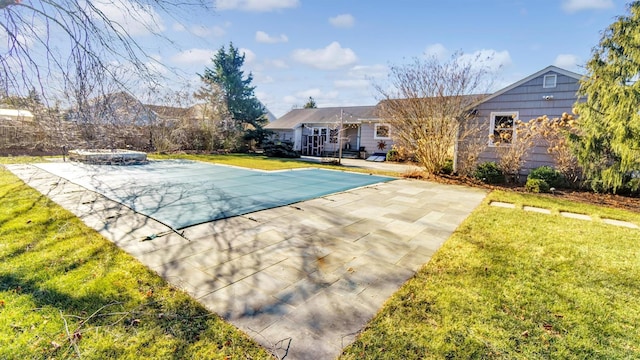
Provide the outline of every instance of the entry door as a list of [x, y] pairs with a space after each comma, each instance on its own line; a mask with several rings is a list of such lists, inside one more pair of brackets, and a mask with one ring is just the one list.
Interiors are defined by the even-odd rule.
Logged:
[[311, 153], [315, 156], [322, 156], [322, 152], [324, 151], [324, 145], [327, 141], [328, 129], [325, 127], [314, 127], [312, 130], [312, 138], [311, 142], [312, 144], [312, 148]]

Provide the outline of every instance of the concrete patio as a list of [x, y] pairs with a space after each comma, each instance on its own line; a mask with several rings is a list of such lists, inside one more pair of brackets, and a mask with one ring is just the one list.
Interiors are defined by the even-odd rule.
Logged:
[[30, 185], [70, 211], [175, 286], [185, 290], [206, 307], [235, 325], [268, 349], [278, 358], [295, 359], [331, 359], [340, 355], [343, 347], [349, 344], [392, 294], [424, 264], [487, 194], [483, 190], [412, 180], [401, 179], [334, 194], [307, 201], [189, 227], [179, 234], [167, 227], [120, 204], [30, 165], [7, 165], [9, 169]]

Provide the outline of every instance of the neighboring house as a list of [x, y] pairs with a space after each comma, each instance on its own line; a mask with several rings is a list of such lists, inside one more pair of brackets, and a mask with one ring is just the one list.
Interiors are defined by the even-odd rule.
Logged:
[[152, 124], [156, 119], [156, 115], [136, 98], [126, 92], [116, 92], [97, 97], [92, 99], [82, 108], [74, 108], [68, 112], [67, 119], [78, 124], [92, 124], [122, 126], [142, 126]]
[[283, 116], [265, 126], [265, 128], [274, 132], [274, 139], [282, 141], [291, 141], [294, 145], [294, 150], [299, 151], [302, 155], [321, 156], [328, 154], [336, 155], [341, 146], [344, 152], [355, 153], [362, 157], [366, 156], [363, 152], [370, 154], [376, 152], [385, 152], [391, 149], [393, 142], [391, 138], [391, 128], [386, 124], [382, 123], [376, 114], [377, 106], [351, 106], [349, 107], [341, 107], [298, 109], [292, 110]]
[[[492, 134], [499, 138], [500, 133], [508, 132], [513, 139], [517, 136], [515, 130], [515, 120], [519, 119], [524, 122], [546, 115], [550, 118], [560, 117], [564, 113], [571, 113], [577, 97], [581, 75], [555, 66], [550, 66], [488, 96], [473, 106], [477, 110], [478, 120], [486, 125], [486, 131], [481, 135], [486, 137], [488, 146], [479, 156], [478, 162], [498, 161], [500, 154], [499, 147], [511, 146], [508, 141], [496, 144], [488, 137]], [[522, 170], [526, 174], [532, 169], [545, 165], [553, 166], [554, 160], [547, 151], [547, 147], [540, 143], [536, 143], [527, 156]]]
[[19, 144], [29, 138], [26, 134], [32, 132], [24, 130], [28, 128], [34, 125], [34, 116], [32, 112], [28, 110], [18, 109], [10, 109], [0, 108], [0, 147], [2, 147]]
[[21, 122], [30, 122], [34, 120], [34, 115], [29, 110], [17, 109], [0, 109], [0, 123], [4, 125], [14, 125]]

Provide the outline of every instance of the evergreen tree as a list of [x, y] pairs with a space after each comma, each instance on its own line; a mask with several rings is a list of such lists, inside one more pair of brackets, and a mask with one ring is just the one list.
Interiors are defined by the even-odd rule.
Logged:
[[[241, 69], [244, 64], [245, 58], [244, 54], [240, 54], [238, 49], [231, 42], [226, 50], [223, 45], [218, 51], [212, 60], [213, 64], [213, 68], [205, 68], [204, 74], [200, 75], [202, 82], [217, 84], [222, 91], [226, 104], [228, 110], [237, 127], [245, 130], [245, 138], [259, 141], [265, 136], [262, 127], [267, 123], [266, 110], [259, 100], [255, 97], [254, 92], [255, 87], [251, 85], [253, 78], [251, 73], [245, 77], [243, 70]], [[252, 125], [247, 127], [244, 125]]]
[[307, 102], [303, 107], [303, 108], [308, 109], [317, 108], [317, 106], [315, 100], [310, 96], [308, 101]]
[[579, 116], [578, 126], [580, 131], [573, 139], [576, 146], [576, 154], [588, 180], [594, 190], [616, 192], [628, 185], [632, 171], [640, 169], [640, 82], [637, 81], [640, 76], [640, 1], [634, 1], [629, 6], [629, 15], [620, 17], [604, 31], [599, 44], [593, 51], [591, 60], [586, 64], [587, 74], [581, 82], [579, 94], [584, 101], [579, 101], [576, 105], [575, 111]]

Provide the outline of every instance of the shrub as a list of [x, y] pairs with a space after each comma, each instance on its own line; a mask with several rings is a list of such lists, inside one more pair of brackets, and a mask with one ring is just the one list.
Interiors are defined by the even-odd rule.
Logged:
[[399, 153], [395, 147], [393, 148], [387, 152], [386, 156], [386, 160], [388, 161], [395, 162], [401, 161]]
[[552, 168], [549, 166], [542, 166], [532, 170], [526, 179], [538, 179], [543, 180], [551, 187], [561, 187], [564, 183], [564, 177], [561, 172]]
[[640, 178], [635, 177], [635, 178], [630, 179], [625, 185], [625, 190], [628, 195], [633, 196], [640, 196]]
[[477, 179], [482, 181], [486, 183], [492, 184], [503, 183], [505, 180], [504, 174], [499, 167], [495, 162], [485, 162], [478, 165], [473, 175]]
[[449, 175], [453, 174], [453, 160], [451, 159], [447, 159], [439, 173]]
[[269, 141], [262, 144], [262, 147], [266, 156], [271, 157], [292, 158], [296, 158], [300, 157], [299, 153], [293, 150], [293, 143], [288, 141], [280, 141], [272, 142], [274, 141]]
[[526, 191], [536, 193], [546, 193], [550, 192], [550, 187], [548, 183], [544, 180], [542, 179], [532, 178], [528, 178], [526, 183], [525, 186]]

